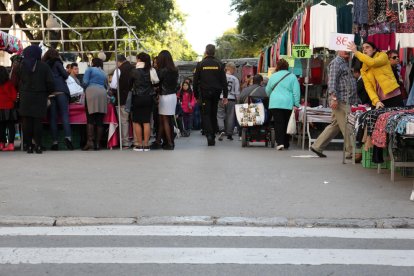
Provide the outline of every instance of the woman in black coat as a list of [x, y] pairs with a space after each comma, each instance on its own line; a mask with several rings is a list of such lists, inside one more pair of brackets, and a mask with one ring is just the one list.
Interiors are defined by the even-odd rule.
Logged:
[[[41, 61], [41, 50], [38, 46], [32, 45], [24, 49], [22, 64], [18, 71], [20, 102], [19, 113], [22, 118], [22, 123], [24, 139], [24, 142], [27, 147], [27, 153], [33, 153], [33, 149], [38, 154], [42, 153], [42, 145], [41, 141], [42, 137], [42, 125], [41, 120], [47, 116], [47, 101], [48, 97], [54, 90], [54, 83], [51, 69], [47, 64]], [[32, 145], [32, 139], [35, 143], [35, 146]]]
[[57, 50], [51, 48], [43, 55], [42, 61], [48, 64], [52, 71], [54, 82], [54, 86], [55, 88], [50, 99], [51, 103], [50, 108], [50, 124], [52, 135], [53, 143], [50, 150], [58, 150], [58, 128], [57, 124], [58, 116], [59, 114], [61, 118], [65, 136], [64, 142], [68, 150], [73, 150], [73, 146], [71, 140], [71, 129], [69, 119], [69, 108], [70, 92], [68, 87], [66, 81], [69, 75], [63, 66], [63, 63]]

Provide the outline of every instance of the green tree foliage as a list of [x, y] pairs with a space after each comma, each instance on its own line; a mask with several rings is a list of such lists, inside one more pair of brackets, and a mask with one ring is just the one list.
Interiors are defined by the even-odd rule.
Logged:
[[[176, 8], [175, 0], [134, 0], [127, 4], [120, 4], [115, 0], [50, 0], [50, 10], [55, 11], [99, 10], [118, 10], [121, 17], [132, 26], [136, 26], [135, 31], [139, 37], [149, 42], [154, 37], [159, 37], [166, 32], [171, 26], [171, 22], [183, 22], [183, 16]], [[71, 26], [76, 27], [108, 27], [113, 26], [113, 19], [111, 14], [83, 14], [74, 12], [69, 14], [59, 14], [58, 16]], [[0, 2], [0, 10], [5, 11], [9, 3], [13, 3], [13, 8], [18, 11], [39, 10], [38, 5], [31, 0], [4, 0]], [[83, 35], [84, 39], [110, 39], [114, 38], [113, 28], [106, 30], [79, 30]], [[41, 26], [40, 15], [23, 16], [17, 15], [16, 22], [20, 27], [33, 26]], [[84, 45], [85, 50], [98, 50], [111, 51], [116, 47], [112, 41], [103, 41], [101, 42], [91, 42]], [[42, 32], [36, 31], [26, 32], [29, 39], [36, 40], [44, 39]], [[11, 15], [1, 16], [0, 26], [5, 27], [10, 27], [12, 23]], [[182, 43], [184, 49], [189, 50], [179, 54], [179, 56], [191, 56], [191, 48], [181, 35]], [[64, 39], [77, 39], [76, 35], [70, 31], [64, 31]], [[64, 47], [67, 49], [80, 50], [79, 43], [70, 43]], [[128, 35], [127, 29], [119, 29], [117, 32], [117, 37], [124, 37]], [[48, 0], [39, 0], [46, 7], [48, 3]], [[59, 39], [61, 33], [55, 33], [53, 37]], [[173, 42], [168, 41], [161, 46], [167, 46]], [[118, 19], [117, 25], [123, 25]], [[108, 60], [112, 55], [107, 53]]]
[[160, 32], [153, 37], [147, 39], [142, 43], [145, 48], [148, 49], [151, 56], [156, 56], [162, 50], [166, 49], [170, 51], [174, 59], [174, 60], [185, 61], [191, 61], [196, 60], [197, 54], [189, 43], [185, 38], [180, 25], [177, 21], [176, 24], [169, 24], [165, 30]]
[[287, 23], [299, 6], [297, 3], [290, 3], [283, 0], [232, 0], [232, 8], [240, 14], [237, 29], [242, 34], [249, 40], [250, 44], [260, 49], [261, 47], [265, 46], [271, 42], [279, 32], [283, 26]]
[[226, 31], [220, 38], [216, 39], [216, 45], [217, 47], [216, 56], [221, 59], [253, 57], [257, 56], [260, 49], [257, 49], [245, 35], [239, 34], [237, 28], [233, 28]]

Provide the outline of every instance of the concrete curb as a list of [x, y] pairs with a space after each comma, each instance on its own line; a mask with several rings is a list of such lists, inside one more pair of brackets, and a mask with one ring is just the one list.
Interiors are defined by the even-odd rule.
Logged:
[[139, 226], [152, 225], [172, 225], [221, 226], [242, 226], [265, 227], [304, 227], [309, 228], [313, 227], [332, 228], [410, 228], [414, 229], [414, 218], [376, 218], [358, 219], [354, 218], [336, 219], [316, 218], [318, 219], [300, 218], [270, 217], [224, 217], [202, 216], [180, 216], [176, 217], [160, 216], [151, 217], [147, 216], [132, 218], [110, 218], [88, 217], [55, 217], [33, 216], [0, 216], [0, 226], [80, 226], [103, 225], [135, 225]]

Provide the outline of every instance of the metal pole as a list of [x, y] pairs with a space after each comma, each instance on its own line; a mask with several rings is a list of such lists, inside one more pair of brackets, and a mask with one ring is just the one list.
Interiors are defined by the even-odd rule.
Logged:
[[118, 66], [118, 61], [117, 54], [118, 56], [117, 33], [117, 25], [116, 21], [117, 17], [117, 12], [113, 12], [112, 15], [113, 19], [114, 37], [114, 42], [115, 48], [114, 46], [115, 54], [115, 64], [116, 62], [115, 77], [117, 78], [118, 82], [117, 89], [118, 109], [118, 123], [119, 139], [120, 149], [122, 152], [123, 147], [122, 142], [122, 133], [121, 114], [120, 96], [119, 83], [119, 76], [118, 69], [117, 64]]
[[61, 33], [61, 37], [62, 51], [63, 53], [65, 51], [64, 40], [64, 33], [62, 27], [63, 27], [62, 24], [60, 24], [61, 28], [60, 29]]
[[132, 52], [131, 37], [131, 32], [129, 28], [128, 31], [128, 39], [129, 55], [129, 62], [132, 62]]
[[[308, 96], [309, 84], [310, 66], [310, 58], [308, 58], [307, 61], [306, 73], [305, 84], [305, 98], [303, 115], [302, 138], [302, 150], [306, 149], [305, 148], [305, 138], [307, 122], [307, 106]], [[310, 139], [310, 137], [307, 138]]]
[[[45, 25], [44, 22], [44, 18], [43, 14], [41, 14], [41, 18], [42, 30], [42, 38], [44, 41], [46, 37], [45, 36], [45, 28], [44, 30]], [[44, 8], [40, 7], [41, 11], [42, 11], [42, 9]]]
[[83, 37], [84, 36], [80, 35], [80, 47], [82, 55], [81, 56], [81, 60], [83, 60], [83, 51], [84, 53], [83, 46]]

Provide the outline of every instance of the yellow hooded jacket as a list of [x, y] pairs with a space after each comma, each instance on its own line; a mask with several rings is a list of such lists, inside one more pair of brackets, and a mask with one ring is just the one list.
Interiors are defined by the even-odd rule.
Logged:
[[354, 54], [363, 64], [361, 70], [361, 74], [364, 84], [366, 90], [372, 102], [372, 105], [375, 106], [380, 100], [376, 90], [376, 82], [378, 82], [382, 90], [385, 95], [393, 91], [399, 87], [392, 70], [387, 54], [383, 52], [376, 52], [372, 58], [358, 51]]

